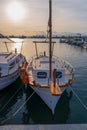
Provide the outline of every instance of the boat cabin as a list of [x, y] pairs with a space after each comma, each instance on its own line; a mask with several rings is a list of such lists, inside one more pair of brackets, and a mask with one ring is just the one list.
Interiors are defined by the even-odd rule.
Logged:
[[20, 56], [22, 55], [20, 54], [16, 54], [5, 52], [7, 53], [0, 53], [0, 74], [1, 78], [3, 76], [5, 76], [16, 71], [18, 69], [19, 65], [21, 62], [21, 58], [22, 58], [23, 61], [23, 57]]
[[[32, 71], [33, 69], [32, 73], [34, 81], [35, 81], [39, 84], [43, 86], [48, 86], [49, 82], [49, 58], [46, 56], [42, 56], [42, 57], [34, 59], [32, 62], [32, 68], [33, 66]], [[65, 81], [65, 77], [64, 76], [65, 72], [65, 68], [60, 66], [62, 66], [62, 63], [59, 62], [53, 58], [52, 59], [52, 72], [51, 76], [52, 74], [51, 78], [52, 76], [51, 80], [53, 81], [53, 72], [55, 68], [56, 70], [56, 79], [59, 84], [59, 81], [62, 85], [62, 81]]]

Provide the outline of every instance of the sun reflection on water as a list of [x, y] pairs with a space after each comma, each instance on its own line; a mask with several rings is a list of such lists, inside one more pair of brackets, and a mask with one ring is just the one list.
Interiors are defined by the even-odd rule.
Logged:
[[12, 38], [11, 40], [12, 40], [16, 43], [13, 43], [12, 50], [13, 51], [15, 51], [15, 48], [19, 54], [20, 53], [22, 48], [23, 43], [23, 39], [21, 39], [15, 38], [17, 39]]

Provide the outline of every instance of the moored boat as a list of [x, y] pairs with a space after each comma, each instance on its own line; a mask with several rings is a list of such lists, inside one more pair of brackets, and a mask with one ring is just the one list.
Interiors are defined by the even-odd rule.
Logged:
[[[55, 109], [56, 105], [65, 89], [70, 85], [72, 84], [73, 80], [74, 70], [72, 66], [68, 63], [61, 59], [53, 55], [53, 50], [55, 42], [53, 41], [52, 40], [52, 2], [53, 1], [49, 0], [49, 20], [48, 25], [49, 29], [48, 33], [49, 39], [46, 41], [34, 41], [35, 44], [36, 56], [32, 57], [29, 62], [27, 66], [21, 68], [21, 77], [24, 83], [29, 85], [40, 97], [44, 102], [51, 110], [53, 114], [55, 113]], [[49, 54], [48, 56], [44, 50], [44, 53], [40, 55], [38, 53], [37, 47], [37, 43], [48, 43], [49, 45]]]
[[19, 76], [20, 72], [19, 74], [20, 67], [24, 64], [25, 60], [25, 58], [22, 54], [18, 54], [10, 52], [2, 52], [4, 53], [0, 53], [0, 90], [4, 89], [5, 88], [15, 81]]
[[85, 49], [87, 49], [87, 42], [84, 42], [83, 47]]
[[[17, 53], [17, 49], [15, 47], [15, 52], [13, 52], [9, 51], [7, 44], [7, 42], [4, 42], [6, 47], [7, 52], [0, 52], [0, 90], [2, 90], [7, 87], [17, 79], [20, 75], [20, 68], [26, 63], [26, 59], [25, 58], [21, 53]], [[8, 43], [15, 43], [16, 45], [16, 42], [15, 42], [9, 38], [7, 36], [6, 39], [3, 39], [10, 42]], [[0, 34], [3, 38], [5, 36], [2, 34]]]
[[52, 113], [54, 113], [56, 105], [62, 94], [67, 87], [72, 84], [73, 80], [74, 69], [73, 68], [69, 63], [54, 56], [52, 58], [52, 66], [51, 79], [49, 76], [49, 56], [47, 56], [43, 54], [44, 55], [42, 55], [37, 58], [37, 56], [35, 59], [35, 57], [31, 60], [30, 61], [26, 71], [27, 71], [28, 77], [29, 77], [29, 81], [28, 81], [30, 86], [41, 98], [52, 111]]

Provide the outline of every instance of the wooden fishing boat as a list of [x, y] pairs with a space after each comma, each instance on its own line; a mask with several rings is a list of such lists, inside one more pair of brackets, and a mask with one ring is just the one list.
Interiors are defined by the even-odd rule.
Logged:
[[[36, 56], [35, 56], [31, 59], [30, 60], [27, 66], [22, 68], [21, 71], [22, 81], [23, 79], [24, 83], [29, 85], [40, 97], [44, 102], [51, 110], [53, 114], [55, 113], [55, 109], [56, 105], [60, 98], [63, 92], [66, 88], [67, 87], [72, 84], [73, 80], [74, 69], [73, 68], [69, 63], [53, 55], [53, 50], [55, 42], [53, 41], [52, 40], [52, 2], [53, 1], [49, 0], [49, 23], [48, 21], [49, 31], [48, 30], [49, 39], [46, 41], [34, 41], [35, 45], [36, 52]], [[47, 55], [45, 51], [44, 51], [42, 55], [39, 55], [38, 52], [37, 47], [37, 43], [48, 43], [49, 45], [49, 55]]]

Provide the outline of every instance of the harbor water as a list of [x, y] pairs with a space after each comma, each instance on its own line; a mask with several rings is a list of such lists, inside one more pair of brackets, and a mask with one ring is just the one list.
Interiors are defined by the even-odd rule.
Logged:
[[[33, 92], [33, 91], [28, 85], [28, 87], [23, 84], [20, 78], [19, 78], [12, 84], [2, 91], [0, 91], [0, 122], [3, 122], [3, 124], [76, 124], [83, 123], [83, 124], [87, 123], [87, 50], [77, 46], [70, 45], [63, 43], [59, 43], [59, 39], [54, 39], [54, 41], [56, 41], [54, 49], [54, 55], [58, 56], [58, 57], [62, 58], [70, 63], [71, 63], [75, 70], [74, 81], [72, 85], [73, 92], [71, 92], [69, 96], [66, 92], [66, 91], [63, 93], [57, 105], [55, 110], [55, 114], [53, 116], [50, 110], [39, 97], [37, 94], [32, 95], [32, 96], [28, 101], [17, 114], [16, 113], [19, 108], [25, 103], [28, 98]], [[14, 51], [16, 47], [18, 52], [20, 52], [20, 51], [25, 55], [27, 60], [29, 60], [34, 54], [35, 56], [35, 47], [33, 41], [38, 40], [44, 40], [42, 39], [14, 39], [17, 43], [7, 43], [8, 45], [9, 51]], [[50, 46], [47, 44], [43, 43], [39, 44], [38, 42], [38, 53], [40, 53], [44, 51], [48, 54], [49, 52], [48, 47]], [[5, 51], [6, 51], [5, 44], [1, 42], [3, 41], [1, 38], [0, 52]], [[24, 41], [23, 43], [22, 49], [21, 47], [22, 43], [18, 42], [20, 41]], [[14, 115], [12, 118], [8, 118], [14, 114], [15, 116]]]

